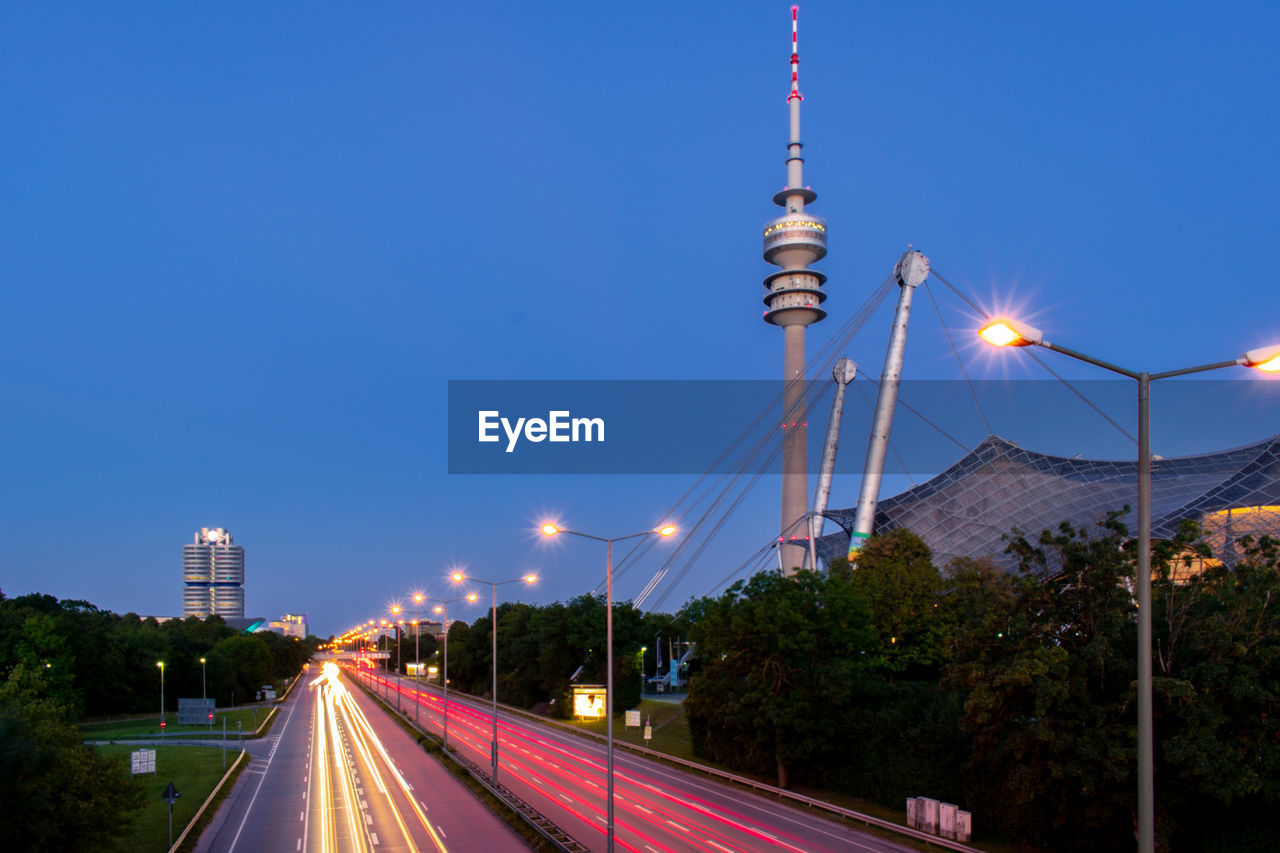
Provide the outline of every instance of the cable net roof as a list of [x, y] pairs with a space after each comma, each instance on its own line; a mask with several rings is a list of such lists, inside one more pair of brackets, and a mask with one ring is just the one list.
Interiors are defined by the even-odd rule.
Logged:
[[[1111, 461], [1058, 457], [1027, 450], [993, 434], [945, 471], [926, 482], [878, 503], [874, 528], [879, 532], [904, 526], [922, 537], [933, 551], [935, 564], [943, 566], [956, 557], [992, 556], [1005, 563], [1003, 537], [1015, 526], [1032, 537], [1067, 520], [1076, 526], [1094, 524], [1107, 513], [1130, 507], [1122, 519], [1132, 532], [1136, 527], [1137, 461]], [[1280, 510], [1259, 512], [1280, 505], [1280, 439], [1280, 434], [1250, 446], [1201, 455], [1152, 460], [1152, 533], [1157, 539], [1171, 536], [1185, 518], [1199, 520], [1225, 543], [1245, 534], [1280, 536]], [[856, 508], [826, 511], [826, 516], [843, 526], [843, 532], [825, 536], [818, 543], [819, 554], [826, 560], [845, 555]]]

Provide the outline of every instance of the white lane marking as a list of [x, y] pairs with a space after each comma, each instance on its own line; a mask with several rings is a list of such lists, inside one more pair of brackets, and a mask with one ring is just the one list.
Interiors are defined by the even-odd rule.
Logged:
[[659, 853], [661, 852], [657, 850], [651, 846], [647, 845], [646, 846], [646, 850], [651, 851], [651, 853]]
[[560, 798], [567, 802], [572, 803], [573, 803], [573, 800], [569, 797], [563, 794], [559, 794]]
[[373, 845], [379, 845], [380, 842], [376, 833], [371, 833], [371, 840]]
[[301, 821], [303, 821], [305, 817], [305, 810], [301, 811], [300, 810], [299, 819]]
[[724, 853], [735, 853], [730, 849], [723, 846], [708, 838], [709, 839], [704, 839], [705, 841], [718, 849], [724, 851]]
[[300, 837], [297, 841], [296, 850], [301, 850], [302, 840]]
[[653, 811], [637, 803], [634, 803], [633, 807], [643, 811], [648, 814], [653, 814]]
[[690, 830], [686, 827], [669, 819], [665, 822], [683, 832], [688, 833]]
[[[260, 778], [257, 786], [235, 835], [228, 849], [228, 853], [233, 852], [255, 802], [266, 774], [264, 772]], [[298, 702], [293, 702], [280, 732], [280, 737], [283, 737], [295, 710]], [[268, 757], [267, 765], [268, 769], [274, 757], [274, 747]]]
[[429, 807], [423, 801], [419, 800], [419, 804], [421, 805], [423, 809], [429, 811]]
[[438, 824], [437, 827], [442, 837], [447, 838], [447, 834], [444, 829], [443, 826]]

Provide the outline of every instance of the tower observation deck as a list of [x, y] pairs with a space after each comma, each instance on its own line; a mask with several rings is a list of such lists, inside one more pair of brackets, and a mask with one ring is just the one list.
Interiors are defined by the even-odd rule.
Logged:
[[786, 573], [803, 564], [807, 543], [807, 525], [801, 523], [808, 511], [807, 456], [807, 430], [805, 404], [805, 328], [827, 316], [820, 306], [827, 296], [822, 288], [827, 276], [807, 267], [823, 258], [827, 251], [827, 221], [805, 210], [805, 205], [816, 201], [816, 194], [803, 183], [803, 162], [800, 134], [800, 107], [803, 99], [798, 88], [798, 7], [792, 7], [791, 83], [788, 104], [790, 123], [786, 186], [772, 198], [786, 212], [764, 225], [763, 236], [763, 260], [782, 269], [765, 277], [764, 321], [784, 329], [784, 399], [782, 451], [781, 562]]

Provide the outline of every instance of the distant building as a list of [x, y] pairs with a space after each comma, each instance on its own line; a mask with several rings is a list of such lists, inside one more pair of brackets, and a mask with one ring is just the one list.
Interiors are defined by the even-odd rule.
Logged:
[[213, 614], [229, 618], [243, 618], [245, 599], [244, 591], [245, 569], [244, 548], [233, 544], [232, 535], [224, 529], [201, 528], [195, 535], [194, 543], [185, 545], [182, 550], [183, 616], [195, 616], [203, 618]]
[[306, 613], [301, 614], [285, 614], [278, 620], [274, 620], [269, 623], [269, 629], [286, 637], [291, 637], [305, 641], [308, 634], [308, 617]]

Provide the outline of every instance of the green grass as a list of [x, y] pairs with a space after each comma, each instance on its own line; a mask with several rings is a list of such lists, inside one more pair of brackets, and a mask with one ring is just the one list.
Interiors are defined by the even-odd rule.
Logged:
[[[178, 733], [194, 733], [201, 736], [211, 736], [221, 738], [223, 719], [226, 719], [228, 740], [234, 738], [237, 732], [236, 723], [241, 722], [245, 734], [251, 734], [265, 719], [271, 708], [259, 707], [255, 716], [254, 709], [241, 709], [226, 711], [216, 711], [212, 729], [207, 725], [191, 725], [183, 726], [178, 724], [176, 712], [166, 714], [167, 724], [164, 730], [166, 737]], [[158, 714], [145, 718], [82, 724], [82, 736], [87, 740], [111, 740], [127, 738], [159, 737], [160, 731]]]
[[[156, 776], [141, 776], [147, 786], [144, 804], [136, 815], [133, 834], [120, 845], [122, 849], [160, 851], [168, 849], [169, 805], [160, 796], [171, 781], [180, 794], [173, 807], [173, 836], [176, 840], [224, 774], [220, 749], [205, 747], [175, 746], [156, 746]], [[132, 747], [125, 745], [108, 745], [97, 747], [104, 755], [124, 755], [127, 761]], [[226, 761], [229, 767], [235, 759], [240, 750], [227, 749]]]
[[[615, 741], [628, 743], [692, 761], [697, 759], [693, 754], [687, 718], [681, 705], [651, 700], [642, 700], [637, 708], [641, 713], [642, 728], [624, 726], [625, 717], [617, 717], [614, 721], [614, 735]], [[592, 721], [562, 721], [574, 728], [592, 732], [603, 736], [606, 732], [606, 720], [600, 719]], [[653, 739], [647, 744], [643, 737], [643, 722], [652, 719]]]

